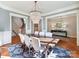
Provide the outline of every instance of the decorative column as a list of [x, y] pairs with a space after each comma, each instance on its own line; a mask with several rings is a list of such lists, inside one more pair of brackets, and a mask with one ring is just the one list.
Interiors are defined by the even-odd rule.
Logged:
[[47, 32], [47, 18], [46, 17], [42, 17], [42, 30], [43, 32]]
[[79, 46], [79, 11], [78, 9], [77, 18], [77, 46]]
[[31, 21], [28, 16], [25, 20], [26, 20], [26, 32], [27, 34], [31, 34]]

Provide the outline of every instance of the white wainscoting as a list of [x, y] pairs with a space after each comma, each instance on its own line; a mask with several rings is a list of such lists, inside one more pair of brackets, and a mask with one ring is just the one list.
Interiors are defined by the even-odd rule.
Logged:
[[2, 31], [4, 32], [0, 32], [0, 46], [6, 44], [11, 43], [11, 32], [9, 31]]
[[2, 45], [3, 33], [4, 32], [0, 32], [0, 47]]
[[79, 46], [79, 31], [77, 34], [77, 46]]

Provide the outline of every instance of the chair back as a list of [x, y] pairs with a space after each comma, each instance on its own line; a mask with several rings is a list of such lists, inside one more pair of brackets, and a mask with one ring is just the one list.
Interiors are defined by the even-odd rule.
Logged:
[[23, 34], [19, 34], [20, 38], [22, 43], [25, 43], [28, 48], [30, 44], [30, 40], [29, 36]]
[[43, 36], [45, 36], [45, 33], [43, 32], [39, 32], [39, 36], [45, 37]]
[[30, 43], [31, 39], [29, 36], [25, 35], [24, 34], [24, 38], [26, 46], [29, 47], [31, 45], [31, 41]]
[[21, 41], [21, 43], [24, 43], [24, 35], [20, 33], [19, 34]]
[[35, 51], [38, 52], [40, 51], [41, 47], [39, 38], [33, 37], [32, 38], [32, 45]]
[[34, 34], [35, 36], [39, 36], [39, 32], [37, 31], [35, 31]]
[[49, 32], [46, 32], [45, 35], [47, 37], [51, 37], [51, 39], [53, 34]]

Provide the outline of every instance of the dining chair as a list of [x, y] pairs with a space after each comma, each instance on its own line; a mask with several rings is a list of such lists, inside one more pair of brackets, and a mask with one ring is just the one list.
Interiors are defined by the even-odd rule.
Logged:
[[35, 31], [34, 34], [34, 36], [37, 36], [35, 37], [39, 36], [39, 32], [37, 31]]
[[46, 31], [45, 36], [48, 37], [52, 38], [52, 36], [53, 34], [49, 32], [47, 32]]
[[[41, 45], [39, 38], [35, 37], [32, 37], [32, 45], [35, 51], [34, 53], [35, 53], [34, 57], [41, 57], [42, 53], [45, 49], [45, 46], [44, 49]], [[45, 50], [45, 52], [46, 52], [46, 51]]]
[[28, 47], [29, 49], [29, 54], [30, 54], [31, 42], [30, 43], [31, 39], [29, 36], [19, 33], [20, 39], [21, 37], [21, 41], [24, 45], [25, 43], [25, 48]]
[[39, 32], [39, 36], [41, 37], [45, 37], [45, 32]]
[[25, 39], [24, 41], [24, 35], [20, 33], [18, 34], [19, 36], [22, 44], [23, 42], [24, 44]]

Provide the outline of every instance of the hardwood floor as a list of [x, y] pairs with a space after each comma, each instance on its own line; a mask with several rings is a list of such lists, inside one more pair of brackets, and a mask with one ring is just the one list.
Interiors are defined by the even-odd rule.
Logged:
[[[71, 54], [72, 58], [79, 58], [79, 47], [76, 46], [76, 38], [72, 38], [60, 37], [54, 36], [53, 38], [57, 39], [55, 38], [60, 39], [61, 39], [58, 43], [57, 45], [63, 48], [67, 49], [71, 51]], [[18, 42], [19, 38], [17, 35], [17, 37], [13, 37], [12, 40], [12, 42], [13, 44], [19, 42], [19, 40]], [[6, 53], [9, 53], [4, 50], [6, 49], [3, 49], [2, 52], [1, 56], [2, 55], [7, 55], [5, 54], [9, 55]], [[7, 46], [5, 45], [4, 45], [5, 47]], [[16, 40], [17, 38], [18, 40]]]
[[79, 48], [76, 43], [77, 38], [76, 40], [76, 38], [72, 38], [60, 37], [53, 37], [56, 38], [60, 38], [61, 39], [57, 45], [62, 47], [71, 51], [71, 56], [74, 58], [79, 58]]

